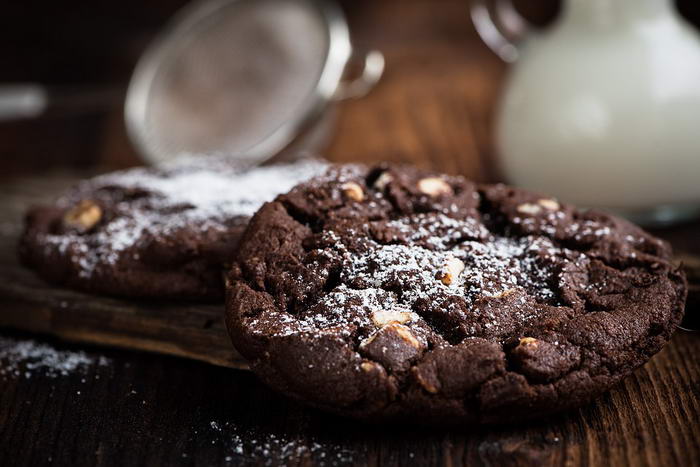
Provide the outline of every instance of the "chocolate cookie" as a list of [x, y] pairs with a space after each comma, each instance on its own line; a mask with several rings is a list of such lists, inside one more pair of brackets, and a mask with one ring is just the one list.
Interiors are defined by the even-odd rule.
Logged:
[[100, 176], [79, 184], [57, 199], [52, 205], [33, 208], [26, 217], [26, 227], [20, 243], [20, 256], [24, 263], [33, 268], [48, 281], [88, 291], [124, 296], [166, 299], [179, 298], [210, 300], [223, 298], [222, 266], [234, 256], [236, 245], [250, 217], [263, 203], [288, 190], [297, 183], [325, 170], [326, 164], [313, 160], [247, 170], [233, 159], [201, 157], [182, 160], [160, 168], [136, 168]]
[[328, 411], [364, 419], [403, 419], [423, 423], [494, 423], [538, 417], [584, 404], [642, 365], [665, 345], [682, 316], [687, 284], [681, 271], [671, 263], [670, 246], [627, 222], [604, 213], [579, 210], [550, 198], [502, 185], [477, 185], [463, 178], [427, 173], [412, 168], [343, 166], [299, 186], [262, 207], [249, 224], [227, 282], [227, 323], [233, 342], [261, 378], [280, 392]]

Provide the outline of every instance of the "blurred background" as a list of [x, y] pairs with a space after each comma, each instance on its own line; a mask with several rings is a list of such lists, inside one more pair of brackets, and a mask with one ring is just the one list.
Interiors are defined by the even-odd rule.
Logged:
[[[491, 120], [494, 104], [507, 67], [481, 42], [470, 20], [467, 0], [355, 0], [340, 2], [347, 16], [354, 46], [380, 49], [386, 57], [387, 67], [382, 81], [367, 97], [343, 104], [327, 156], [336, 161], [390, 159], [416, 163], [485, 180], [494, 180]], [[57, 115], [0, 124], [0, 152], [2, 156], [2, 177], [24, 174], [37, 174], [56, 167], [103, 170], [138, 165], [141, 161], [126, 136], [123, 119], [122, 95], [138, 57], [171, 15], [187, 2], [180, 0], [155, 0], [148, 2], [116, 2], [98, 1], [46, 2], [41, 1], [7, 2], [0, 17], [0, 82], [41, 82], [67, 93], [85, 94], [86, 89], [106, 90], [114, 105], [106, 109], [86, 101], [86, 112], [66, 118]], [[537, 25], [547, 25], [559, 13], [560, 3], [555, 0], [520, 1], [514, 2], [523, 15]], [[679, 0], [676, 7], [692, 23], [700, 26], [700, 4], [693, 0]]]

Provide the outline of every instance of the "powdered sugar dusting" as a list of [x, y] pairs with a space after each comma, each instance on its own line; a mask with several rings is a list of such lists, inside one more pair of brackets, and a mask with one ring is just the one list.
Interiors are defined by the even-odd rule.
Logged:
[[99, 177], [94, 180], [94, 184], [104, 186], [115, 185], [126, 188], [143, 189], [156, 193], [161, 207], [188, 206], [185, 216], [202, 220], [228, 218], [235, 216], [252, 216], [264, 202], [272, 200], [276, 195], [287, 191], [297, 184], [320, 172], [327, 165], [315, 160], [291, 164], [285, 164], [242, 170], [233, 164], [194, 165], [190, 166], [174, 165], [162, 172], [154, 172], [147, 169], [135, 169]]
[[[106, 203], [113, 212], [91, 233], [64, 232], [58, 235], [46, 234], [42, 240], [48, 251], [70, 256], [81, 277], [89, 278], [100, 265], [115, 265], [125, 253], [139, 259], [130, 249], [146, 237], [167, 237], [195, 225], [198, 231], [188, 235], [204, 238], [211, 234], [226, 232], [234, 220], [251, 216], [264, 202], [273, 200], [276, 195], [288, 191], [295, 185], [323, 172], [328, 164], [312, 159], [294, 163], [261, 167], [245, 170], [234, 162], [226, 159], [210, 159], [200, 158], [176, 162], [159, 169], [137, 168], [100, 176], [83, 183], [59, 201], [59, 205], [68, 208], [81, 199], [107, 199]], [[111, 206], [116, 198], [116, 206]]]
[[[390, 311], [410, 313], [417, 318], [417, 315], [413, 314], [409, 305], [403, 304], [395, 293], [376, 287], [370, 287], [362, 289], [353, 289], [341, 283], [337, 288], [321, 299], [317, 306], [298, 320], [293, 332], [289, 327], [284, 332], [288, 334], [298, 331], [322, 330], [324, 332], [331, 332], [346, 336], [350, 335], [353, 328], [367, 327], [371, 325], [371, 313], [378, 311]], [[346, 306], [352, 306], [358, 313], [347, 314]]]
[[[469, 307], [485, 297], [495, 297], [517, 290], [530, 294], [543, 303], [555, 297], [549, 282], [553, 272], [549, 268], [545, 256], [542, 261], [537, 262], [536, 255], [546, 249], [546, 255], [556, 256], [562, 252], [547, 239], [527, 237], [519, 238], [495, 237], [488, 242], [466, 241], [448, 250], [432, 250], [414, 245], [374, 245], [366, 255], [359, 256], [347, 255], [340, 281], [358, 288], [395, 288], [397, 284], [401, 284], [401, 296], [388, 308], [393, 311], [413, 310], [418, 300], [437, 303], [450, 296], [459, 298]], [[451, 258], [459, 258], [464, 265], [464, 269], [450, 285], [439, 280]], [[433, 239], [432, 244], [440, 244], [444, 238]], [[381, 305], [386, 309], [386, 302]]]
[[419, 213], [411, 218], [409, 223], [407, 218], [394, 220], [387, 223], [388, 228], [394, 229], [403, 234], [410, 243], [420, 245], [432, 249], [444, 249], [464, 239], [487, 239], [490, 233], [476, 218], [454, 219], [442, 213]]
[[[501, 325], [523, 324], [537, 316], [538, 304], [557, 306], [564, 275], [570, 273], [560, 265], [564, 263], [585, 269], [586, 258], [583, 254], [556, 245], [547, 237], [532, 235], [516, 237], [493, 234], [477, 218], [455, 219], [441, 213], [432, 212], [403, 217], [381, 225], [397, 233], [381, 243], [357, 231], [323, 232], [325, 245], [332, 244], [333, 248], [324, 250], [322, 257], [340, 256], [339, 285], [324, 295], [297, 318], [288, 317], [288, 324], [279, 331], [281, 335], [302, 332], [331, 332], [349, 336], [359, 329], [372, 330], [371, 312], [408, 313], [417, 318], [403, 324], [420, 326], [430, 320], [428, 315], [444, 313], [460, 316], [459, 322], [474, 323], [464, 331], [468, 333], [498, 332]], [[358, 252], [358, 243], [351, 247], [345, 242], [364, 237]], [[508, 318], [497, 318], [503, 312], [508, 312]], [[311, 267], [323, 270], [319, 263]]]

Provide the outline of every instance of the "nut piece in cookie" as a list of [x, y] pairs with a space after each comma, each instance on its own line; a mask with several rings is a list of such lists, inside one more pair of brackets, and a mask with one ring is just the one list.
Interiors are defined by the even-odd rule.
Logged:
[[357, 183], [353, 182], [347, 182], [342, 185], [341, 188], [343, 192], [348, 198], [358, 202], [364, 201], [364, 192], [361, 187]]
[[94, 202], [90, 200], [82, 200], [75, 206], [67, 211], [64, 215], [63, 222], [66, 227], [72, 228], [80, 231], [81, 232], [86, 232], [94, 227], [102, 218], [102, 209]]
[[555, 211], [559, 209], [560, 207], [559, 203], [553, 199], [539, 199], [536, 204], [534, 203], [529, 203], [529, 202], [518, 205], [516, 209], [519, 213], [525, 214], [534, 215], [538, 214], [544, 210]]
[[530, 346], [534, 347], [537, 346], [537, 339], [536, 339], [532, 337], [524, 337], [519, 339], [519, 346]]
[[365, 361], [360, 364], [360, 366], [361, 370], [367, 373], [370, 373], [377, 370], [378, 364], [373, 362]]
[[539, 201], [538, 199], [538, 204], [548, 210], [550, 210], [554, 211], [559, 209], [560, 207], [559, 203], [556, 200], [552, 199], [540, 199]]
[[432, 197], [437, 197], [443, 195], [449, 195], [453, 193], [453, 191], [451, 187], [446, 181], [439, 177], [427, 177], [421, 179], [417, 182], [417, 186], [419, 191]]
[[542, 207], [536, 204], [530, 203], [524, 203], [517, 206], [517, 212], [524, 214], [535, 215], [541, 212], [542, 211]]
[[451, 257], [447, 262], [445, 270], [440, 277], [440, 279], [445, 285], [449, 285], [456, 281], [459, 276], [465, 268], [464, 263], [459, 259], [455, 257]]
[[414, 367], [412, 370], [413, 377], [424, 390], [431, 394], [436, 394], [440, 391], [438, 386], [439, 382], [437, 375], [435, 374], [435, 370], [434, 366], [429, 368], [434, 371], [427, 374], [423, 371], [421, 367]]
[[[496, 299], [505, 298], [511, 295], [517, 291], [511, 287], [510, 289], [506, 289], [495, 294], [490, 297], [494, 298], [498, 298]], [[527, 339], [532, 339], [530, 338], [524, 338]]]
[[406, 371], [410, 366], [410, 362], [422, 354], [425, 347], [412, 333], [408, 327], [398, 323], [392, 323], [383, 327], [360, 344], [360, 352], [370, 358], [380, 363], [386, 367], [391, 371]]
[[372, 312], [371, 317], [373, 323], [378, 327], [382, 327], [392, 323], [397, 323], [402, 324], [417, 319], [417, 314], [410, 312], [377, 310]]
[[373, 185], [376, 189], [380, 190], [384, 190], [388, 184], [392, 182], [394, 178], [393, 177], [388, 171], [382, 172], [375, 181]]

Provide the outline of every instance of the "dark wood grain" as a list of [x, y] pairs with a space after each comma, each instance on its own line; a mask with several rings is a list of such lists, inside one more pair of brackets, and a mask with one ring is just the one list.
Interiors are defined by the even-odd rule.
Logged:
[[338, 464], [369, 465], [627, 465], [642, 466], [697, 465], [700, 454], [698, 442], [700, 435], [700, 338], [678, 332], [670, 345], [631, 377], [592, 404], [562, 416], [520, 426], [444, 429], [368, 426], [320, 414], [270, 393], [248, 372], [204, 365], [181, 359], [144, 354], [92, 349], [87, 355], [108, 357], [109, 365], [91, 367], [67, 377], [50, 378], [34, 372], [30, 378], [0, 377], [0, 465], [221, 465], [244, 464], [277, 465]]
[[[0, 375], [0, 465], [371, 465], [700, 465], [700, 335], [677, 331], [670, 345], [632, 376], [592, 404], [562, 416], [520, 426], [447, 429], [366, 426], [317, 413], [278, 396], [259, 384], [251, 373], [181, 358], [56, 341], [39, 334], [21, 334], [4, 328], [0, 335], [48, 342], [61, 350], [84, 351], [93, 358], [106, 357], [107, 365], [92, 365], [64, 376], [50, 376], [36, 369], [29, 376]], [[342, 105], [336, 136], [327, 154], [337, 161], [386, 159], [406, 161], [484, 179], [493, 178], [489, 118], [505, 69], [477, 40], [467, 18], [467, 2], [462, 0], [344, 1], [357, 44], [382, 49], [387, 55], [387, 75], [373, 95]], [[68, 10], [62, 3], [40, 22], [41, 38], [8, 55], [16, 58], [0, 71], [5, 78], [32, 78], [15, 65], [27, 62], [45, 78], [55, 72], [60, 82], [73, 78], [110, 81], [128, 75], [131, 62], [160, 21], [182, 2], [156, 1], [133, 9], [112, 5], [103, 16], [100, 2]], [[109, 169], [139, 162], [126, 139], [119, 109], [104, 116], [30, 126], [27, 122], [0, 130], [2, 204], [15, 206], [42, 197], [66, 183], [66, 177], [46, 176], [41, 187], [18, 178], [7, 180], [7, 171], [36, 175], [46, 166], [68, 165], [77, 166]], [[200, 314], [190, 320], [181, 313], [170, 324], [190, 329], [175, 340], [188, 339], [189, 358], [208, 354], [214, 363], [229, 363], [220, 325]], [[27, 286], [19, 295], [32, 294], [31, 301], [39, 301], [56, 292], [15, 266], [12, 247], [0, 248], [0, 290], [8, 290], [8, 274], [21, 274]], [[17, 307], [18, 298], [0, 297], [0, 314], [35, 314], [36, 330], [50, 330], [60, 309]], [[700, 223], [657, 232], [680, 249], [700, 254]], [[154, 323], [147, 323], [142, 348], [179, 352], [177, 346], [163, 347], [169, 341]], [[159, 312], [158, 305], [134, 305], [110, 298], [108, 308], [121, 310], [131, 317]], [[1, 212], [0, 238], [15, 238], [21, 208]], [[8, 43], [34, 21], [3, 16]], [[76, 311], [87, 324], [95, 318], [81, 311], [85, 295], [65, 291], [67, 310]], [[71, 47], [41, 51], [47, 62], [33, 59], [41, 44], [48, 48], [54, 41]], [[130, 334], [144, 330], [129, 320], [119, 325]], [[133, 31], [128, 28], [136, 11], [146, 11]], [[69, 337], [76, 329], [73, 324], [58, 327]], [[10, 183], [19, 183], [23, 189], [8, 189]], [[695, 304], [687, 312], [700, 314]], [[91, 323], [109, 328], [115, 323]], [[95, 337], [85, 331], [78, 338]], [[91, 23], [107, 22], [104, 29]], [[220, 335], [210, 339], [208, 329]], [[97, 38], [92, 47], [86, 37]]]

